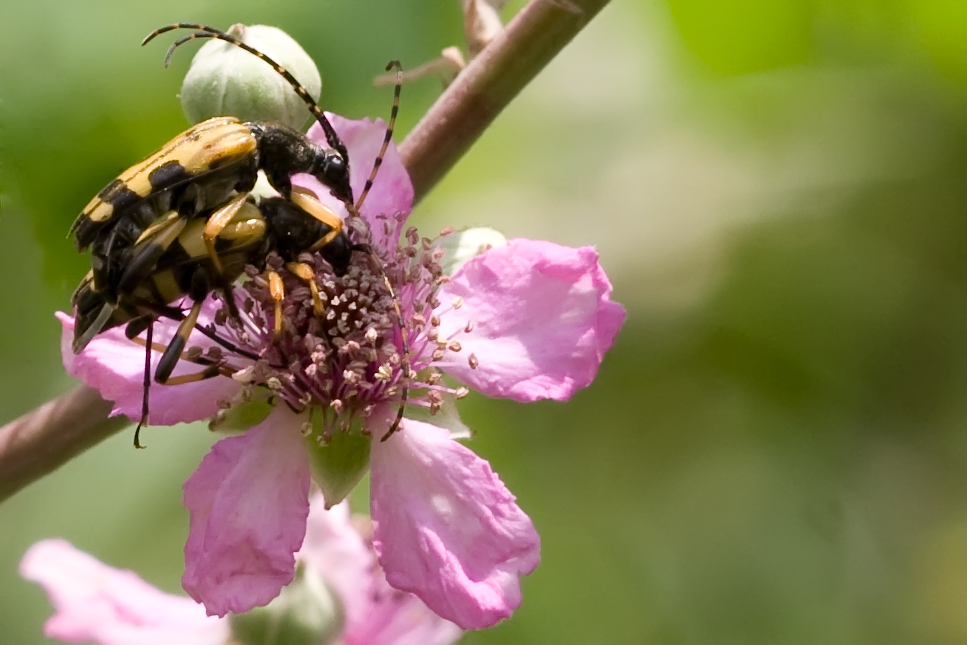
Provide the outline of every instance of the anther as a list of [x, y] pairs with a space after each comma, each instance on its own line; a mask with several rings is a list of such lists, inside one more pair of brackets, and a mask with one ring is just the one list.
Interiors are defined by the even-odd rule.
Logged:
[[376, 379], [384, 382], [389, 381], [392, 376], [392, 370], [389, 365], [383, 363], [377, 370], [375, 374]]
[[246, 383], [250, 382], [253, 376], [255, 369], [254, 365], [250, 365], [233, 373], [232, 375], [232, 379], [240, 383]]
[[477, 369], [479, 362], [475, 354], [471, 353], [468, 358], [468, 363], [471, 369]]

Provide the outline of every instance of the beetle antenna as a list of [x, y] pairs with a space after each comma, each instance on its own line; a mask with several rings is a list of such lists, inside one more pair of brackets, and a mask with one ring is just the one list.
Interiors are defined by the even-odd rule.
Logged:
[[396, 80], [394, 91], [393, 103], [389, 122], [386, 131], [383, 143], [379, 153], [374, 162], [373, 168], [355, 205], [356, 212], [358, 213], [373, 185], [375, 178], [382, 163], [392, 138], [399, 108], [401, 89], [403, 81], [403, 74], [402, 67], [399, 61], [393, 60], [388, 63], [385, 69], [388, 71], [395, 68], [396, 72]]
[[394, 312], [397, 320], [397, 328], [400, 334], [402, 354], [401, 359], [401, 392], [400, 401], [396, 416], [386, 433], [382, 436], [381, 441], [385, 441], [398, 429], [403, 418], [405, 407], [407, 402], [411, 377], [410, 352], [408, 335], [399, 299], [385, 270], [382, 262], [370, 245], [366, 244], [354, 244], [351, 250], [365, 253], [369, 256], [381, 277], [389, 295], [392, 300]]
[[165, 59], [165, 66], [167, 67], [174, 51], [178, 47], [194, 39], [210, 38], [224, 41], [236, 46], [264, 61], [286, 80], [297, 94], [306, 104], [310, 111], [322, 128], [330, 146], [340, 154], [347, 163], [349, 158], [347, 150], [323, 111], [300, 82], [286, 69], [267, 55], [245, 43], [238, 38], [230, 34], [206, 25], [194, 23], [175, 23], [154, 30], [144, 38], [141, 44], [143, 46], [161, 34], [178, 29], [194, 29], [199, 31], [177, 39], [168, 49]]
[[[400, 426], [407, 402], [411, 377], [410, 354], [408, 335], [399, 299], [389, 279], [382, 262], [370, 246], [366, 244], [354, 244], [352, 250], [366, 253], [379, 273], [391, 298], [400, 336], [402, 353], [401, 360], [401, 395], [396, 417], [380, 441], [386, 441]], [[354, 207], [355, 214], [359, 214], [362, 206], [373, 185], [392, 138], [399, 108], [402, 80], [402, 67], [399, 61], [393, 60], [387, 64], [386, 71], [396, 68], [396, 81], [390, 118], [381, 148], [374, 162], [372, 170]]]

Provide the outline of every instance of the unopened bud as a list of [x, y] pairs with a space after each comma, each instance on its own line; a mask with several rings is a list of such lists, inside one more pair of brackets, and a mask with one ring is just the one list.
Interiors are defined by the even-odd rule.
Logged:
[[[213, 38], [198, 50], [183, 83], [180, 96], [184, 112], [193, 125], [214, 116], [234, 116], [246, 121], [269, 121], [300, 129], [311, 115], [306, 105], [286, 80], [267, 62], [236, 46]], [[262, 25], [247, 26], [235, 25], [227, 32], [279, 63], [299, 81], [316, 101], [321, 93], [321, 78], [313, 61], [297, 42], [278, 28]]]

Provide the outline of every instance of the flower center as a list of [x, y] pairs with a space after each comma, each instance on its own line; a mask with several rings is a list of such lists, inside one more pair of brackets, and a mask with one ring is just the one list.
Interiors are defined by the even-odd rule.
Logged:
[[[251, 388], [266, 387], [297, 413], [308, 409], [323, 414], [325, 428], [348, 431], [358, 417], [368, 418], [376, 408], [398, 402], [404, 385], [411, 391], [409, 402], [437, 412], [448, 393], [460, 399], [467, 394], [466, 388], [450, 388], [442, 383], [442, 374], [431, 366], [448, 352], [461, 350], [459, 340], [439, 338], [438, 288], [447, 281], [440, 264], [443, 253], [433, 241], [419, 236], [410, 228], [393, 258], [377, 257], [364, 251], [355, 251], [345, 276], [335, 276], [330, 265], [319, 254], [302, 254], [297, 265], [287, 264], [274, 253], [268, 257], [265, 272], [250, 266], [245, 270], [249, 278], [235, 293], [242, 320], [231, 321], [221, 312], [219, 333], [244, 352], [259, 357], [255, 363], [237, 369], [233, 378], [243, 383], [250, 395]], [[398, 314], [402, 314], [410, 351], [410, 379], [403, 374], [402, 336]], [[278, 275], [284, 288], [279, 326], [276, 322], [277, 288], [272, 288], [270, 272]], [[354, 239], [369, 239], [368, 233], [352, 226]], [[387, 279], [397, 294], [396, 303], [387, 286]]]

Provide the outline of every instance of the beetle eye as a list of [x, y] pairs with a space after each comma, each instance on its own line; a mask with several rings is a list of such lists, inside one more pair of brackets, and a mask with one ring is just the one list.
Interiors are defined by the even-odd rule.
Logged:
[[346, 173], [346, 163], [342, 156], [337, 153], [333, 153], [332, 157], [329, 160], [327, 171], [331, 176], [340, 176]]

